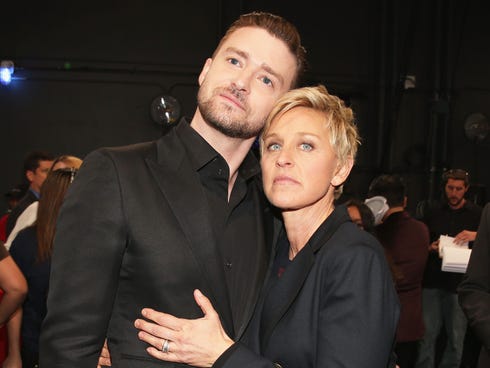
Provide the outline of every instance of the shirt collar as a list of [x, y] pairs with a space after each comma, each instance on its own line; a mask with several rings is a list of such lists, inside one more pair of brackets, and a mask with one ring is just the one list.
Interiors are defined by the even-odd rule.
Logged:
[[[184, 146], [189, 155], [189, 159], [194, 170], [198, 171], [214, 159], [221, 156], [204, 138], [191, 127], [187, 120], [183, 118], [176, 127], [176, 131]], [[249, 151], [247, 154], [239, 169], [240, 176], [246, 180], [260, 173], [260, 166], [258, 161], [253, 152]]]

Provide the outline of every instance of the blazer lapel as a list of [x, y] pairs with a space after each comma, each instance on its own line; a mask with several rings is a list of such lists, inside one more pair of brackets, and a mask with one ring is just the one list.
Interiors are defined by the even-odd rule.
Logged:
[[[311, 249], [307, 244], [297, 255], [292, 263], [288, 267], [279, 280], [272, 285], [266, 292], [267, 294], [263, 302], [263, 308], [261, 318], [260, 330], [261, 342], [261, 349], [263, 352], [276, 325], [289, 308], [299, 293], [314, 263], [314, 255]], [[269, 278], [275, 278], [275, 275], [269, 275]]]
[[314, 264], [316, 253], [325, 245], [341, 224], [350, 220], [350, 219], [344, 206], [339, 206], [324, 222], [317, 230], [301, 251], [299, 252], [278, 281], [270, 282], [276, 277], [270, 274], [268, 275], [269, 287], [264, 289], [264, 293], [260, 326], [260, 341], [261, 349], [263, 352], [267, 345], [270, 337], [277, 324], [291, 306], [294, 301], [300, 292], [308, 275]]
[[219, 313], [227, 330], [232, 332], [233, 326], [231, 313], [223, 268], [221, 262], [221, 258], [210, 222], [211, 214], [198, 176], [187, 158], [185, 150], [175, 132], [176, 127], [170, 131], [157, 142], [157, 159], [149, 157], [146, 160], [148, 166], [180, 225], [201, 269], [202, 278], [207, 281], [208, 289], [212, 292], [208, 296]]

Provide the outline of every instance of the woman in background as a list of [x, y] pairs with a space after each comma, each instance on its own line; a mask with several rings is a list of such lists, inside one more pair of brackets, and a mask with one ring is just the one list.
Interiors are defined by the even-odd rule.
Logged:
[[20, 357], [10, 352], [3, 367], [16, 367], [31, 368], [38, 367], [39, 339], [41, 324], [46, 314], [46, 306], [52, 249], [55, 232], [57, 216], [67, 190], [78, 170], [74, 168], [63, 168], [50, 171], [42, 187], [37, 214], [37, 219], [34, 225], [26, 228], [19, 232], [12, 244], [10, 251], [13, 258], [27, 279], [28, 289], [27, 297], [21, 309], [18, 310], [15, 316], [15, 322], [9, 328], [9, 340], [13, 344], [21, 342], [20, 351]]
[[[36, 220], [38, 205], [39, 202], [36, 200], [27, 207], [18, 218], [5, 244], [6, 248], [9, 249], [13, 241], [19, 232], [23, 229], [29, 226], [33, 225]], [[74, 156], [67, 155], [63, 155], [57, 157], [53, 162], [50, 171], [66, 168], [70, 168], [79, 169], [83, 161], [79, 158]]]
[[362, 201], [358, 199], [350, 199], [343, 204], [347, 207], [347, 209], [350, 217], [352, 221], [362, 229], [374, 235], [375, 233], [375, 225], [374, 216], [369, 207]]

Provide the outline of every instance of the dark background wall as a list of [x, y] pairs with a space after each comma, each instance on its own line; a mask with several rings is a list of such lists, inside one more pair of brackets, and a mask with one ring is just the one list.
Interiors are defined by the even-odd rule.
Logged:
[[487, 25], [488, 7], [486, 0], [423, 0], [399, 1], [386, 0], [333, 2], [303, 1], [235, 1], [203, 0], [173, 2], [161, 0], [108, 1], [12, 3], [3, 9], [0, 27], [0, 59], [14, 60], [16, 69], [13, 82], [7, 86], [0, 86], [0, 121], [2, 141], [0, 147], [0, 193], [4, 193], [20, 181], [22, 161], [25, 153], [35, 149], [47, 150], [56, 155], [67, 153], [83, 157], [92, 150], [101, 146], [123, 145], [158, 138], [163, 128], [151, 120], [149, 109], [152, 99], [161, 94], [172, 95], [181, 103], [183, 115], [191, 117], [194, 111], [197, 77], [206, 58], [210, 56], [227, 26], [240, 14], [254, 10], [266, 10], [282, 15], [297, 25], [307, 49], [310, 66], [303, 84], [325, 83], [329, 90], [343, 97], [355, 111], [363, 140], [356, 166], [345, 188], [346, 194], [364, 196], [371, 178], [382, 172], [397, 172], [403, 174], [409, 186], [409, 208], [413, 209], [419, 200], [438, 196], [441, 171], [450, 166], [469, 170], [478, 202], [486, 201], [485, 190], [490, 184], [490, 171], [486, 162], [490, 157], [490, 138], [470, 139], [465, 134], [465, 119], [474, 112], [490, 116], [490, 29]]

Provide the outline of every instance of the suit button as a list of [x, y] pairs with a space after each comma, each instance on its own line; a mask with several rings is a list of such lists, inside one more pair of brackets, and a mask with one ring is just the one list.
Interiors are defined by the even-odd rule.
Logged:
[[226, 262], [225, 265], [226, 268], [231, 269], [232, 267], [232, 263], [230, 262]]

